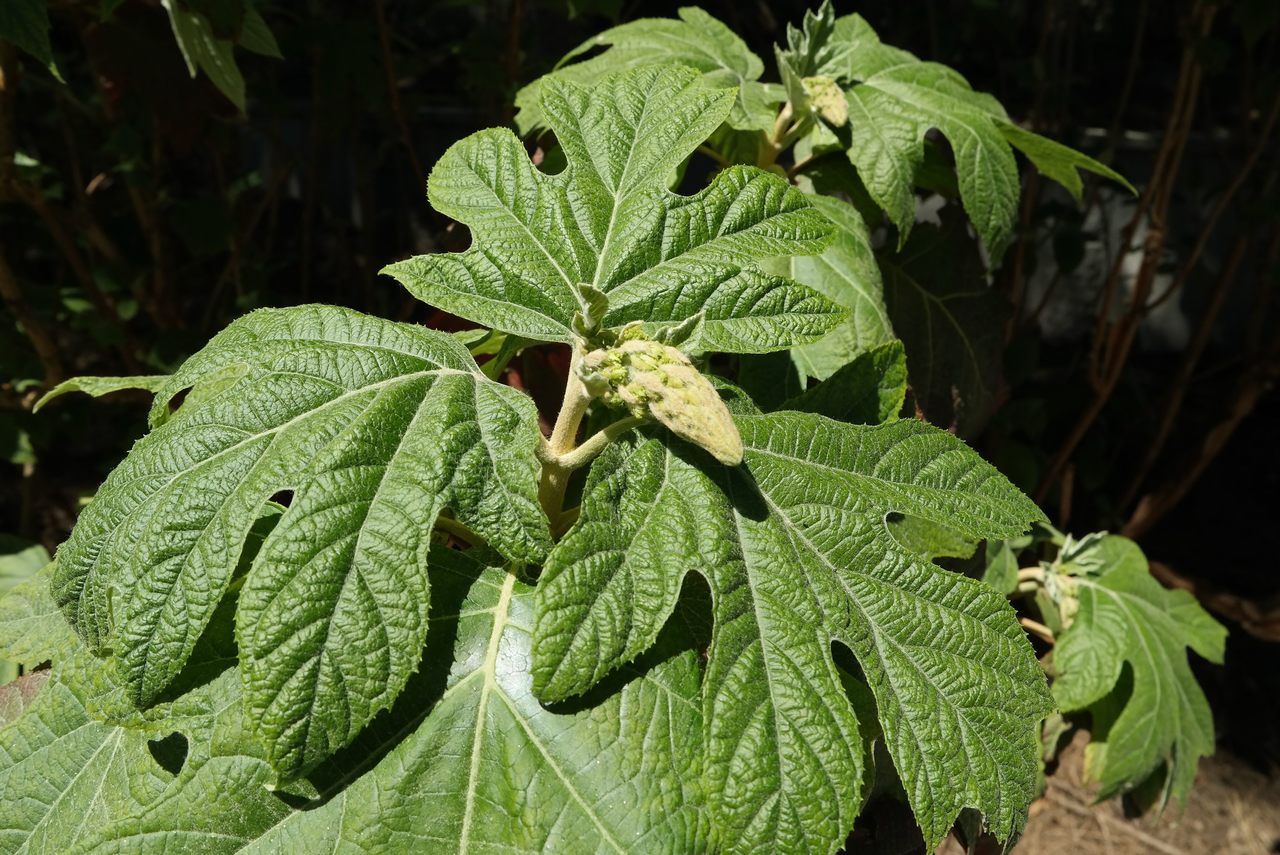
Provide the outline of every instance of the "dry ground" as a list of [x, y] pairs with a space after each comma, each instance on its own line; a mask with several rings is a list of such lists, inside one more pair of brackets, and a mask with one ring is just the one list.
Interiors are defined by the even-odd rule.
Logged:
[[[1063, 752], [1057, 772], [1051, 778], [1046, 796], [1032, 806], [1027, 832], [1015, 851], [1017, 855], [1246, 855], [1280, 855], [1280, 769], [1266, 776], [1230, 754], [1220, 753], [1201, 763], [1194, 791], [1184, 814], [1171, 809], [1160, 819], [1126, 819], [1117, 799], [1092, 806], [1090, 789], [1081, 781], [1081, 762], [1086, 736], [1078, 733], [1076, 740]], [[961, 855], [962, 849], [951, 839], [938, 850], [938, 855]]]

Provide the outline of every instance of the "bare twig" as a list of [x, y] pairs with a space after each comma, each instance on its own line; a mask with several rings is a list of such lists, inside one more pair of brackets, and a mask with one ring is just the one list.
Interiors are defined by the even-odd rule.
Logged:
[[1198, 3], [1192, 13], [1193, 35], [1185, 45], [1177, 90], [1161, 148], [1158, 154], [1151, 181], [1125, 231], [1123, 247], [1129, 247], [1139, 225], [1147, 219], [1151, 223], [1143, 245], [1143, 257], [1126, 309], [1118, 319], [1111, 320], [1112, 302], [1118, 289], [1125, 253], [1119, 251], [1104, 284], [1089, 359], [1089, 377], [1095, 393], [1053, 456], [1035, 493], [1037, 502], [1043, 502], [1064, 472], [1079, 445], [1108, 404], [1120, 381], [1140, 325], [1149, 310], [1148, 302], [1164, 248], [1168, 208], [1196, 109], [1203, 71], [1198, 58], [1198, 36], [1203, 37], [1211, 28], [1218, 7], [1208, 3]]
[[1237, 428], [1255, 409], [1259, 400], [1280, 380], [1280, 337], [1273, 341], [1268, 354], [1241, 377], [1226, 416], [1205, 436], [1194, 458], [1187, 464], [1179, 468], [1179, 474], [1174, 480], [1142, 498], [1122, 531], [1125, 536], [1136, 539], [1146, 532], [1173, 507], [1181, 500], [1225, 447]]
[[1177, 420], [1197, 366], [1209, 341], [1226, 298], [1236, 279], [1236, 275], [1250, 245], [1250, 235], [1244, 234], [1238, 238], [1227, 262], [1216, 281], [1209, 304], [1203, 309], [1198, 327], [1184, 354], [1177, 374], [1170, 387], [1159, 425], [1130, 484], [1120, 502], [1120, 507], [1128, 508], [1162, 452]]

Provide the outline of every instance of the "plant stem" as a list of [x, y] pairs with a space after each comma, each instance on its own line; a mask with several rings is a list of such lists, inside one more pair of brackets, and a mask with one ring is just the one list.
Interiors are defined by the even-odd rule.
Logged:
[[538, 444], [537, 456], [543, 468], [539, 492], [540, 503], [551, 524], [553, 532], [561, 532], [567, 527], [563, 505], [565, 492], [573, 472], [591, 462], [614, 440], [633, 428], [643, 423], [643, 419], [631, 416], [622, 418], [600, 430], [580, 445], [576, 445], [576, 435], [591, 399], [579, 376], [577, 368], [583, 354], [581, 346], [576, 346], [571, 360], [562, 404], [550, 437]]
[[582, 467], [593, 460], [611, 442], [633, 428], [645, 423], [643, 419], [632, 416], [627, 416], [605, 427], [577, 447], [561, 456], [558, 464], [571, 471]]
[[1055, 644], [1055, 638], [1051, 630], [1045, 625], [1041, 623], [1025, 617], [1019, 617], [1019, 624], [1029, 633], [1038, 637], [1047, 643], [1051, 644]]
[[470, 528], [451, 518], [441, 516], [436, 519], [434, 528], [466, 543], [470, 546], [477, 546], [482, 547], [486, 545], [484, 538], [474, 532]]
[[581, 346], [575, 346], [570, 364], [562, 403], [550, 437], [539, 444], [538, 456], [544, 467], [539, 492], [540, 504], [554, 528], [562, 512], [564, 495], [573, 469], [563, 464], [564, 457], [574, 449], [577, 432], [590, 400], [590, 396], [579, 378], [577, 369], [582, 356]]

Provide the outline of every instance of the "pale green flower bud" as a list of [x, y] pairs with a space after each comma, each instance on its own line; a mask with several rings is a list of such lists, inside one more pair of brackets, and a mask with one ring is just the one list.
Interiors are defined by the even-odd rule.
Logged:
[[737, 465], [742, 461], [743, 449], [741, 438], [728, 410], [712, 385], [679, 349], [646, 338], [638, 329], [626, 329], [615, 346], [602, 348], [586, 353], [579, 364], [579, 375], [590, 394], [611, 406], [625, 407], [636, 417], [654, 419], [682, 438], [703, 448], [725, 465]]
[[841, 127], [848, 122], [848, 104], [845, 93], [834, 79], [824, 76], [805, 77], [802, 82], [813, 111], [828, 124], [834, 127]]

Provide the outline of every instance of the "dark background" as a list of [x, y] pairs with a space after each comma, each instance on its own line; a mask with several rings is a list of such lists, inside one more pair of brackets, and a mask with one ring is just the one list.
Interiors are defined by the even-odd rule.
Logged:
[[[409, 254], [465, 247], [467, 238], [425, 203], [425, 173], [449, 144], [479, 128], [510, 123], [513, 94], [577, 43], [617, 21], [674, 14], [678, 4], [580, 0], [506, 0], [487, 3], [317, 0], [256, 4], [280, 43], [283, 61], [236, 51], [248, 88], [243, 115], [203, 75], [191, 80], [158, 1], [99, 2], [51, 2], [53, 49], [66, 83], [8, 49], [0, 141], [26, 157], [0, 184], [0, 250], [13, 274], [0, 344], [0, 533], [55, 547], [69, 532], [77, 509], [143, 430], [146, 396], [68, 397], [33, 416], [30, 405], [55, 380], [73, 375], [166, 373], [231, 319], [254, 307], [319, 301], [446, 327], [457, 323], [412, 300], [378, 269]], [[1275, 133], [1280, 3], [1264, 0], [1211, 3], [1165, 0], [1037, 0], [1033, 2], [869, 0], [836, 8], [862, 13], [888, 43], [957, 68], [979, 89], [995, 93], [1015, 119], [1111, 163], [1156, 201], [1164, 242], [1154, 263], [1182, 286], [1169, 295], [1180, 336], [1138, 311], [1134, 341], [1103, 401], [1086, 371], [1101, 278], [1079, 264], [1085, 247], [1100, 240], [1066, 197], [1027, 177], [1021, 242], [992, 280], [1022, 318], [1007, 333], [1002, 407], [972, 443], [1041, 500], [1056, 522], [1079, 533], [1103, 528], [1135, 534], [1167, 583], [1189, 585], [1232, 627], [1227, 668], [1202, 668], [1224, 742], [1261, 765], [1280, 760], [1276, 643], [1280, 638], [1280, 587], [1270, 546], [1277, 508], [1280, 344], [1274, 319], [1280, 250]], [[702, 5], [738, 32], [772, 69], [772, 46], [806, 9], [802, 3], [714, 1]], [[1125, 220], [1136, 203], [1088, 182], [1085, 198]], [[1172, 133], [1183, 141], [1176, 169], [1152, 186], [1161, 147]], [[535, 387], [553, 361], [534, 353], [512, 378]], [[1182, 124], [1173, 121], [1180, 83], [1196, 78]], [[1029, 300], [1027, 284], [1038, 275], [1055, 283], [1048, 299]], [[1047, 325], [1059, 304], [1085, 308]], [[1172, 413], [1167, 440], [1154, 442], [1166, 413]], [[1154, 516], [1137, 513], [1145, 496], [1160, 508]]]

